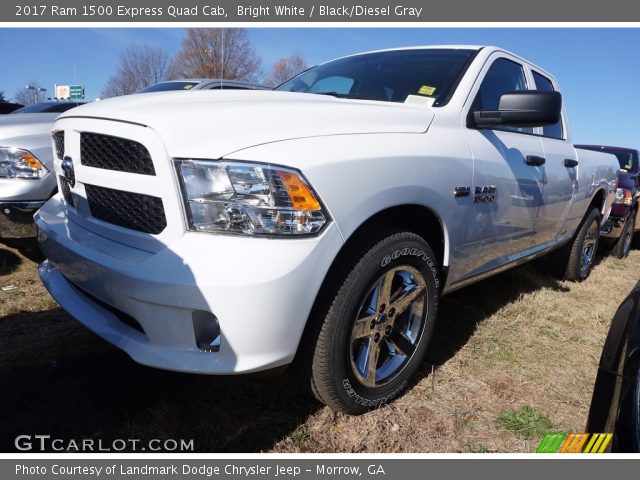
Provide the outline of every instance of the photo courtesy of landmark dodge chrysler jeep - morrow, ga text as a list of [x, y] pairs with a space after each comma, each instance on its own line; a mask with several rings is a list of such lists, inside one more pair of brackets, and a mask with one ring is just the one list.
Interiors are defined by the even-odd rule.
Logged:
[[618, 163], [613, 155], [573, 148], [557, 83], [548, 73], [513, 54], [494, 47], [419, 47], [374, 52], [346, 57], [311, 68], [272, 91], [213, 91], [153, 93], [116, 98], [80, 107], [59, 117], [52, 133], [64, 139], [63, 153], [54, 162], [60, 191], [36, 213], [40, 247], [47, 259], [40, 267], [41, 280], [58, 303], [83, 324], [143, 364], [170, 370], [211, 374], [233, 374], [270, 369], [301, 361], [317, 397], [334, 409], [357, 414], [393, 399], [406, 387], [421, 361], [432, 336], [439, 296], [550, 252], [552, 268], [563, 278], [580, 281], [588, 276], [598, 244], [600, 227], [610, 210]]

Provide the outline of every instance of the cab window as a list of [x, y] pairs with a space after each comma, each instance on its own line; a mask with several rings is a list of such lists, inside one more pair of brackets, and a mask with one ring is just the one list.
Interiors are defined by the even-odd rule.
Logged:
[[[526, 80], [523, 67], [519, 64], [505, 58], [500, 58], [495, 60], [487, 72], [472, 105], [472, 111], [485, 110], [497, 110], [501, 95], [508, 92], [527, 90]], [[494, 129], [513, 131], [523, 133], [533, 133], [533, 129], [529, 127], [521, 127], [499, 126]]]
[[[551, 92], [555, 91], [552, 82], [547, 78], [539, 73], [534, 71], [533, 75], [536, 86], [536, 90], [546, 92]], [[552, 125], [548, 125], [543, 127], [543, 135], [549, 137], [560, 139], [563, 139], [563, 135], [562, 118], [556, 124]]]

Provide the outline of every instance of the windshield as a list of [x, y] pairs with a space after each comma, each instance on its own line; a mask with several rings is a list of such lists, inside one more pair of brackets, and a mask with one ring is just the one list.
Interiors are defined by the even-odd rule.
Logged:
[[420, 95], [435, 99], [434, 105], [442, 105], [447, 103], [462, 75], [477, 52], [473, 50], [441, 49], [413, 49], [368, 53], [340, 59], [311, 68], [281, 85], [275, 90], [331, 95], [343, 98], [351, 98], [397, 102], [404, 102], [408, 95]]
[[629, 150], [610, 150], [617, 158], [620, 164], [620, 168], [627, 171], [632, 170], [636, 162], [635, 160], [636, 152]]
[[149, 86], [140, 91], [139, 93], [159, 92], [163, 91], [184, 90], [189, 90], [199, 83], [198, 81], [171, 81], [169, 82], [163, 82]]
[[620, 169], [627, 171], [637, 171], [638, 165], [638, 151], [636, 150], [616, 147], [612, 147], [588, 145], [575, 145], [576, 148], [605, 152], [616, 156], [620, 166]]
[[70, 109], [83, 104], [83, 102], [66, 102], [62, 103], [42, 103], [29, 105], [16, 110], [9, 114], [32, 113], [61, 113], [66, 111]]

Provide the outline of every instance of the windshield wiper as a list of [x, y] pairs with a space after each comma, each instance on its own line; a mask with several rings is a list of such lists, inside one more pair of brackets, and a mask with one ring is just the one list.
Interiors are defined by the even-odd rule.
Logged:
[[326, 95], [333, 96], [337, 98], [358, 99], [371, 99], [361, 95], [351, 94], [346, 94], [340, 93], [333, 91], [326, 91], [324, 92], [308, 92], [320, 95]]

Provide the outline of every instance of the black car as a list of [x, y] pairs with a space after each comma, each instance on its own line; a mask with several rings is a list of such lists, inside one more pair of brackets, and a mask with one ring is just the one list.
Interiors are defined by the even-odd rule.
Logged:
[[86, 103], [87, 102], [67, 101], [51, 101], [47, 102], [41, 102], [25, 106], [11, 112], [11, 114], [40, 113], [61, 113]]
[[7, 114], [12, 112], [23, 107], [23, 105], [18, 103], [12, 103], [8, 102], [0, 101], [0, 114]]
[[263, 85], [252, 83], [222, 79], [214, 79], [201, 78], [197, 79], [184, 79], [165, 81], [151, 85], [138, 92], [143, 93], [179, 90], [212, 90], [216, 89], [227, 90], [270, 90], [271, 88]]
[[587, 433], [613, 433], [611, 452], [640, 452], [640, 281], [630, 294], [619, 307], [613, 319], [604, 347], [600, 362], [588, 419]]
[[630, 252], [634, 233], [640, 230], [640, 156], [638, 150], [630, 148], [592, 145], [575, 145], [576, 148], [598, 151], [615, 155], [620, 165], [616, 187], [615, 196], [610, 215], [606, 223], [601, 228], [601, 236], [604, 245], [608, 245], [615, 256], [619, 258], [625, 258]]

